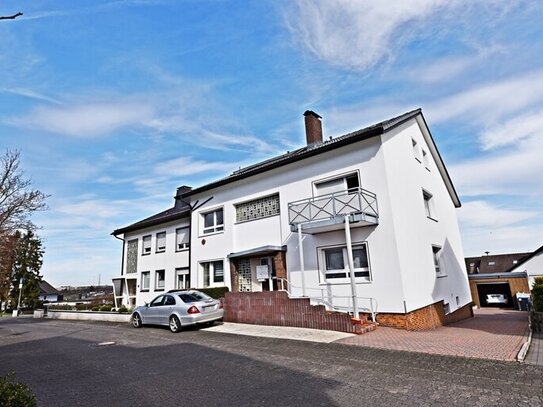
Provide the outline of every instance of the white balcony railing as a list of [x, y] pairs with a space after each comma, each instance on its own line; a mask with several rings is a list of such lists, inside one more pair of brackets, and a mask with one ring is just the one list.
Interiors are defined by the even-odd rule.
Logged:
[[348, 190], [305, 199], [289, 203], [288, 205], [290, 225], [305, 224], [313, 222], [329, 220], [341, 216], [353, 214], [359, 214], [364, 215], [365, 220], [370, 219], [370, 223], [377, 224], [378, 214], [377, 199], [375, 194], [361, 188], [354, 188]]

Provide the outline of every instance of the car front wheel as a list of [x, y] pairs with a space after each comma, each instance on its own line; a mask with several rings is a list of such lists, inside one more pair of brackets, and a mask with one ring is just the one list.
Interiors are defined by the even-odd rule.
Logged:
[[136, 314], [133, 315], [132, 320], [132, 324], [134, 328], [140, 328], [142, 325], [142, 320], [140, 315], [136, 313]]
[[173, 315], [171, 315], [169, 321], [169, 327], [171, 331], [171, 332], [176, 333], [180, 331], [181, 331], [181, 324], [177, 316]]

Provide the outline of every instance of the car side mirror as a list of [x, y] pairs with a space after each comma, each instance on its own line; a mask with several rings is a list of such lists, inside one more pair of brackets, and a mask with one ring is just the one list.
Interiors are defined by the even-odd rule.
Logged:
[[145, 302], [144, 301], [145, 307], [149, 307], [149, 303]]

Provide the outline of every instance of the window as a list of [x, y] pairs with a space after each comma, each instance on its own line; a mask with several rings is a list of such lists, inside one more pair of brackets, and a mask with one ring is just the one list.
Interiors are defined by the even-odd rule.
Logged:
[[208, 262], [202, 263], [203, 272], [204, 278], [204, 287], [208, 287], [213, 285], [217, 283], [224, 283], [224, 270], [223, 261], [214, 261], [212, 262]]
[[[339, 246], [320, 249], [323, 268], [322, 272], [325, 280], [330, 280], [342, 278], [350, 278], [348, 270], [348, 254], [346, 246]], [[370, 273], [367, 251], [367, 245], [365, 244], [356, 244], [352, 246], [354, 273], [355, 278], [364, 278], [369, 279]]]
[[142, 272], [141, 275], [140, 291], [149, 291], [150, 287], [150, 272], [148, 271], [144, 272]]
[[421, 162], [420, 154], [419, 149], [417, 143], [413, 138], [412, 141], [412, 147], [414, 156], [417, 161]]
[[236, 211], [236, 222], [241, 222], [253, 220], [276, 215], [280, 213], [279, 193], [274, 195], [235, 205]]
[[316, 195], [320, 196], [329, 194], [342, 192], [349, 191], [356, 191], [359, 189], [360, 185], [358, 173], [352, 173], [340, 177], [325, 181], [315, 183]]
[[446, 305], [444, 302], [443, 308], [445, 315], [449, 314], [450, 312], [450, 304], [446, 303]]
[[165, 284], [165, 270], [157, 270], [155, 273], [155, 290], [159, 291], [160, 290], [164, 290]]
[[161, 252], [165, 252], [166, 248], [166, 232], [161, 232], [156, 234], [156, 251], [157, 253]]
[[513, 264], [517, 264], [518, 262], [518, 260], [513, 260]]
[[488, 264], [490, 266], [494, 266], [495, 264], [495, 262], [493, 261], [489, 261]]
[[190, 287], [190, 283], [189, 270], [188, 268], [177, 268], [175, 269], [176, 275], [176, 288], [179, 289], [186, 289]]
[[169, 305], [171, 306], [176, 304], [175, 298], [173, 296], [169, 295], [167, 295], [166, 297], [165, 295], [164, 305]]
[[138, 254], [137, 256], [138, 248], [138, 239], [134, 239], [127, 242], [127, 252], [126, 269], [126, 273], [137, 273], [137, 262]]
[[150, 303], [150, 307], [160, 306], [163, 305], [164, 297], [166, 297], [162, 295], [156, 298]]
[[203, 233], [205, 234], [217, 232], [224, 230], [223, 209], [222, 208], [202, 214], [203, 220]]
[[435, 212], [433, 198], [432, 194], [424, 190], [423, 191], [423, 197], [425, 212], [426, 216], [431, 219], [435, 220]]
[[441, 267], [441, 258], [440, 260], [441, 254], [441, 247], [437, 246], [432, 246], [432, 247], [434, 266], [436, 274], [443, 274], [443, 271]]
[[427, 154], [425, 150], [422, 150], [422, 160], [425, 167], [429, 170], [429, 159]]
[[146, 235], [148, 236], [143, 236], [142, 240], [143, 242], [143, 248], [142, 255], [147, 255], [151, 253], [151, 235]]
[[185, 250], [183, 249], [188, 249], [190, 245], [190, 231], [189, 227], [184, 227], [176, 229], [176, 251]]

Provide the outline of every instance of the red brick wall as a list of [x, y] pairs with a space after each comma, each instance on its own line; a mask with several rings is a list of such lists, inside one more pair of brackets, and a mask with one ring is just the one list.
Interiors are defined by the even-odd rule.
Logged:
[[331, 330], [352, 333], [357, 333], [358, 327], [352, 323], [351, 315], [345, 313], [327, 312], [323, 306], [311, 306], [308, 298], [300, 299], [289, 299], [287, 293], [283, 291], [275, 291], [271, 292], [229, 292], [225, 294], [224, 305], [225, 313], [224, 320], [230, 322], [265, 325], [298, 327]]
[[443, 304], [443, 300], [433, 304], [405, 314], [394, 314], [388, 313], [377, 314], [377, 322], [382, 326], [392, 327], [414, 331], [418, 331], [429, 330], [468, 318], [473, 316], [472, 307], [471, 303], [448, 315], [444, 315]]
[[470, 303], [466, 305], [450, 314], [446, 315], [445, 318], [444, 325], [448, 325], [455, 322], [461, 321], [461, 320], [473, 317], [473, 303]]

